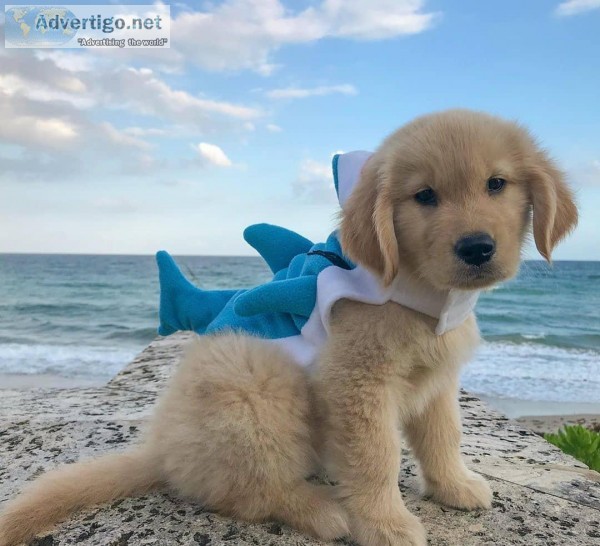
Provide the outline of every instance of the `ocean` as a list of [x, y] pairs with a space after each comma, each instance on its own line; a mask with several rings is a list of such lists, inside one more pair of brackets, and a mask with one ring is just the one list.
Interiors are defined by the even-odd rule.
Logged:
[[[158, 282], [154, 258], [149, 256], [30, 255], [0, 255], [0, 374], [46, 374], [97, 381], [109, 380], [156, 336], [158, 310]], [[489, 397], [550, 402], [600, 403], [600, 262], [555, 262], [552, 268], [541, 261], [524, 262], [518, 277], [481, 296], [477, 308], [479, 323], [485, 341], [474, 359], [465, 369], [462, 380], [465, 389]], [[271, 275], [261, 258], [249, 257], [214, 257], [199, 256], [177, 258], [185, 273], [205, 289], [245, 287], [266, 281]]]

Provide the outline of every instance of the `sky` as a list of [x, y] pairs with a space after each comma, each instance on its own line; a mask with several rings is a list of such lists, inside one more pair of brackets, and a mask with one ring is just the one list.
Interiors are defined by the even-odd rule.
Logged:
[[[150, 254], [165, 248], [174, 254], [253, 255], [241, 237], [245, 226], [264, 221], [291, 228], [314, 240], [323, 240], [335, 226], [337, 208], [330, 170], [331, 157], [336, 151], [372, 150], [393, 130], [419, 115], [456, 106], [482, 110], [522, 122], [530, 128], [567, 173], [580, 207], [580, 223], [575, 233], [555, 251], [554, 259], [600, 259], [600, 0], [463, 1], [377, 0], [229, 0], [209, 2], [171, 3], [171, 49], [139, 49], [10, 49], [0, 48], [0, 252]], [[528, 258], [540, 257], [530, 248]]]

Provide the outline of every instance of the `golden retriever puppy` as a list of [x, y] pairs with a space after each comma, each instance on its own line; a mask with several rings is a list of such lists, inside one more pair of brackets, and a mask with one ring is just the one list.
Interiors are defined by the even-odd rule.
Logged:
[[[327, 540], [348, 534], [362, 546], [413, 546], [426, 544], [424, 527], [405, 507], [397, 484], [401, 453], [399, 432], [401, 428], [419, 463], [426, 493], [443, 504], [462, 509], [488, 509], [492, 495], [485, 480], [465, 467], [459, 451], [461, 428], [457, 395], [459, 371], [478, 343], [478, 330], [472, 314], [456, 328], [436, 336], [434, 318], [397, 304], [369, 305], [344, 298], [333, 307], [328, 341], [311, 373], [297, 366], [279, 347], [260, 339], [231, 334], [196, 338], [158, 406], [143, 443], [132, 451], [64, 467], [42, 476], [5, 507], [0, 520], [0, 546], [14, 546], [85, 506], [166, 487], [219, 513], [251, 521], [279, 519], [304, 532]], [[340, 237], [345, 255], [377, 275], [383, 285], [393, 283], [399, 274], [427, 293], [479, 290], [509, 278], [517, 271], [521, 248], [532, 221], [536, 248], [549, 260], [553, 247], [576, 225], [577, 211], [561, 173], [521, 126], [481, 113], [459, 110], [418, 118], [391, 135], [367, 162], [341, 216]], [[334, 488], [307, 482], [306, 477], [324, 467], [337, 484]]]

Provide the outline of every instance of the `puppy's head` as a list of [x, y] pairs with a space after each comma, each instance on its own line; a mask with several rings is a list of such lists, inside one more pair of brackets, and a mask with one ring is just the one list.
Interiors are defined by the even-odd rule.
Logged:
[[454, 110], [418, 118], [389, 136], [363, 168], [360, 180], [345, 205], [341, 225], [341, 245], [350, 258], [379, 273], [386, 284], [390, 283], [401, 268], [437, 289], [474, 289], [487, 287], [513, 276], [518, 268], [521, 248], [533, 216], [533, 233], [537, 249], [548, 261], [555, 245], [577, 224], [577, 210], [562, 174], [547, 155], [520, 125], [485, 114], [463, 110]]

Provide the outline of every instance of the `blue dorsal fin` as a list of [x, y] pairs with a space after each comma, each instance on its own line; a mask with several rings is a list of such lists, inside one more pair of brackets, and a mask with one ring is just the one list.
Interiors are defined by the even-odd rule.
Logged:
[[292, 259], [297, 255], [307, 252], [313, 245], [311, 241], [293, 231], [277, 226], [264, 223], [251, 225], [244, 230], [244, 238], [263, 258], [274, 274], [287, 267]]

